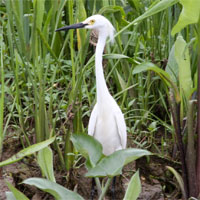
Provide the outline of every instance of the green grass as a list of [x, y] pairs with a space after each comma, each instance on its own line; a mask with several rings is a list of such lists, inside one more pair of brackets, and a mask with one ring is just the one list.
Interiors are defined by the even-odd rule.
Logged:
[[[115, 26], [117, 32], [128, 25], [128, 21], [132, 22], [145, 11], [144, 6], [149, 7], [150, 2], [146, 1], [142, 4], [134, 5], [126, 4], [122, 5], [120, 1], [103, 2], [97, 1], [96, 5], [89, 1], [77, 3], [72, 1], [65, 2], [64, 0], [60, 1], [35, 1], [35, 5], [30, 1], [13, 1], [7, 0], [6, 5], [2, 2], [1, 7], [6, 9], [4, 17], [4, 38], [7, 56], [3, 58], [5, 65], [5, 73], [11, 76], [5, 78], [5, 87], [10, 87], [10, 91], [5, 93], [9, 100], [5, 102], [5, 118], [11, 113], [9, 125], [18, 131], [19, 136], [27, 138], [25, 146], [30, 144], [28, 136], [33, 134], [37, 142], [47, 139], [52, 134], [61, 134], [65, 145], [65, 153], [72, 151], [68, 137], [69, 134], [79, 132], [86, 132], [88, 118], [95, 101], [95, 88], [94, 65], [90, 60], [94, 53], [94, 48], [88, 48], [89, 42], [89, 34], [82, 30], [78, 32], [74, 31], [70, 31], [66, 33], [56, 33], [55, 29], [66, 24], [71, 24], [82, 20], [87, 16], [100, 12], [109, 18]], [[155, 60], [159, 65], [162, 60], [167, 58], [172, 44], [171, 37], [166, 37], [170, 31], [170, 28], [174, 22], [170, 16], [170, 12], [177, 7], [172, 7], [149, 18], [145, 19], [137, 25], [125, 29], [124, 32], [116, 37], [114, 45], [107, 48], [107, 54], [113, 54], [111, 53], [126, 55], [133, 59], [134, 63], [130, 63], [127, 59], [108, 59], [105, 70], [105, 76], [107, 79], [107, 83], [112, 95], [119, 93], [117, 100], [126, 115], [128, 127], [132, 127], [139, 118], [138, 129], [142, 124], [149, 123], [156, 118], [150, 116], [144, 117], [145, 112], [150, 111], [156, 115], [158, 104], [161, 109], [167, 110], [165, 103], [166, 97], [162, 83], [159, 79], [150, 72], [132, 76], [132, 71], [137, 64], [147, 60]], [[168, 121], [170, 116], [159, 116], [161, 121]], [[11, 111], [12, 106], [11, 101], [15, 103]], [[107, 10], [111, 10], [111, 14], [108, 14]], [[159, 91], [154, 89], [159, 87]]]

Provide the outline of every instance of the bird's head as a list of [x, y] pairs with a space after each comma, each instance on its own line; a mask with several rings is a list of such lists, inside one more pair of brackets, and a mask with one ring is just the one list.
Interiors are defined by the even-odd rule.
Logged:
[[107, 37], [111, 37], [110, 38], [112, 42], [114, 39], [114, 32], [115, 30], [113, 26], [108, 19], [101, 15], [94, 15], [89, 17], [82, 22], [80, 23], [67, 26], [58, 29], [55, 31], [65, 31], [71, 29], [85, 28], [86, 29], [94, 29], [98, 31], [98, 32], [103, 34]]

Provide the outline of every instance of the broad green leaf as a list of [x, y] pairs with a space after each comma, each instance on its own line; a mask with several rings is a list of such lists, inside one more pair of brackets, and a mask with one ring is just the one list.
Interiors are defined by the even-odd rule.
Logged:
[[8, 159], [4, 161], [0, 162], [0, 167], [10, 164], [11, 164], [18, 161], [22, 159], [26, 156], [28, 156], [46, 147], [53, 142], [54, 142], [54, 141], [56, 137], [55, 136], [47, 140], [30, 146], [20, 151], [19, 152]]
[[186, 26], [190, 24], [193, 24], [198, 22], [200, 13], [200, 4], [199, 0], [180, 0], [180, 2], [182, 5], [183, 6], [181, 14], [180, 13], [179, 19], [177, 23], [173, 28], [171, 34], [174, 35], [179, 32]]
[[137, 171], [132, 177], [128, 185], [128, 188], [127, 188], [125, 196], [123, 200], [137, 200], [137, 198], [138, 198], [142, 188], [141, 189], [141, 184], [139, 175], [139, 171]]
[[191, 72], [190, 63], [190, 59], [189, 52], [187, 44], [183, 38], [182, 36], [178, 36], [175, 43], [175, 58], [179, 68], [179, 84], [181, 97], [184, 94], [187, 98], [188, 100], [191, 94], [192, 86]]
[[103, 156], [102, 151], [102, 145], [96, 140], [92, 136], [85, 134], [73, 134], [71, 137], [71, 141], [72, 141], [74, 145], [78, 152], [79, 151], [86, 159], [89, 159], [90, 163], [93, 168], [100, 159]]
[[133, 71], [133, 75], [135, 74], [149, 70], [151, 70], [157, 73], [166, 84], [169, 87], [173, 88], [175, 93], [177, 103], [178, 102], [180, 102], [180, 95], [177, 87], [173, 82], [171, 79], [170, 75], [165, 71], [161, 69], [154, 64], [150, 62], [146, 62], [144, 63], [143, 63], [135, 67]]
[[8, 200], [23, 200], [21, 199], [25, 200], [29, 200], [23, 193], [16, 189], [13, 185], [8, 182], [7, 183], [8, 187], [12, 193], [11, 195], [10, 193], [8, 194], [9, 198], [6, 199]]
[[64, 200], [68, 199], [72, 200], [83, 200], [83, 198], [81, 196], [74, 192], [69, 190], [66, 188], [54, 182], [52, 182], [48, 180], [40, 178], [29, 178], [22, 182], [29, 185], [33, 185], [38, 188], [44, 191], [49, 193], [54, 196], [56, 200]]
[[[103, 57], [105, 59], [127, 59], [128, 62], [129, 60], [129, 62], [134, 64], [138, 64], [138, 62], [131, 58], [125, 55], [121, 54], [104, 54]], [[93, 62], [94, 64], [95, 59], [94, 55], [93, 58], [92, 56], [88, 62], [87, 62], [86, 66], [88, 67], [90, 64], [91, 66]]]
[[133, 72], [133, 76], [134, 75], [138, 73], [145, 72], [143, 71], [151, 70], [157, 73], [165, 82], [169, 87], [170, 83], [170, 77], [168, 73], [158, 67], [154, 64], [150, 62], [145, 62], [141, 64], [140, 64], [134, 68]]
[[172, 173], [175, 177], [179, 185], [183, 195], [186, 196], [184, 187], [184, 183], [182, 178], [180, 174], [173, 168], [169, 166], [166, 166], [167, 169], [172, 172]]
[[125, 55], [121, 54], [104, 54], [103, 57], [105, 59], [126, 59], [131, 63], [136, 64], [136, 61], [135, 61], [131, 58]]
[[172, 81], [177, 85], [178, 81], [178, 76], [179, 72], [178, 65], [175, 58], [175, 45], [173, 45], [170, 52], [167, 65], [165, 71], [169, 74]]
[[119, 54], [105, 54], [102, 56], [106, 59], [121, 59], [125, 58], [128, 59], [129, 57], [125, 55]]
[[38, 155], [38, 159], [37, 160], [39, 165], [41, 169], [43, 174], [45, 175], [47, 179], [51, 181], [56, 182], [54, 175], [53, 166], [53, 155], [52, 151], [50, 147], [47, 147], [39, 151]]
[[12, 192], [8, 192], [7, 190], [6, 195], [6, 200], [16, 200], [16, 199]]
[[130, 149], [126, 149], [117, 151], [110, 155], [104, 158], [93, 168], [88, 170], [88, 173], [85, 175], [88, 177], [102, 177], [107, 176], [112, 177], [121, 174], [122, 168], [127, 164], [143, 156], [150, 155], [152, 154], [149, 151], [140, 149], [132, 148], [128, 148]]

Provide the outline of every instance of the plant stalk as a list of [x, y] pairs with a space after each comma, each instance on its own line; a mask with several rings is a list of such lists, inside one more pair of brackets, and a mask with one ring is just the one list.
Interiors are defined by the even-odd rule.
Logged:
[[200, 193], [200, 89], [199, 85], [200, 83], [200, 55], [199, 53], [198, 66], [198, 78], [197, 99], [197, 109], [198, 107], [197, 112], [197, 168], [196, 166], [197, 172], [197, 181], [198, 193]]
[[102, 190], [102, 192], [98, 200], [103, 200], [104, 197], [107, 191], [112, 180], [112, 178], [108, 178], [107, 182], [106, 182], [105, 186]]
[[[3, 122], [4, 116], [3, 118], [4, 114], [4, 93], [5, 95], [4, 86], [4, 75], [3, 58], [3, 27], [1, 30], [2, 33], [0, 37], [1, 50], [0, 61], [0, 73], [1, 87], [0, 104], [0, 162], [2, 159], [2, 153], [3, 145], [4, 133], [3, 135], [4, 130], [2, 129], [4, 129]], [[0, 178], [2, 175], [2, 167], [0, 170]]]
[[95, 180], [97, 188], [98, 196], [100, 196], [102, 192], [101, 185], [100, 181], [98, 177], [96, 177]]
[[194, 118], [194, 114], [195, 104], [196, 100], [191, 100], [188, 102], [187, 121], [188, 136], [187, 143], [186, 161], [188, 173], [189, 192], [189, 196], [197, 197], [198, 193], [197, 181], [196, 174], [196, 164], [195, 166], [196, 160], [195, 142], [194, 127], [194, 123], [195, 119]]
[[172, 114], [173, 122], [176, 135], [178, 148], [180, 153], [180, 158], [182, 165], [181, 164], [182, 170], [182, 178], [183, 178], [185, 194], [183, 194], [183, 198], [186, 199], [188, 199], [189, 194], [188, 190], [188, 186], [187, 171], [185, 157], [185, 151], [182, 139], [181, 131], [180, 114], [180, 103], [176, 103], [173, 91], [171, 89], [169, 97], [171, 110]]

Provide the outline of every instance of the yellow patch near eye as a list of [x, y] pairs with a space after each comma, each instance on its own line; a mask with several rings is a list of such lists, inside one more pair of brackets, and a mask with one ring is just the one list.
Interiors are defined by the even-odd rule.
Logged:
[[93, 25], [95, 22], [95, 20], [90, 20], [90, 25]]

